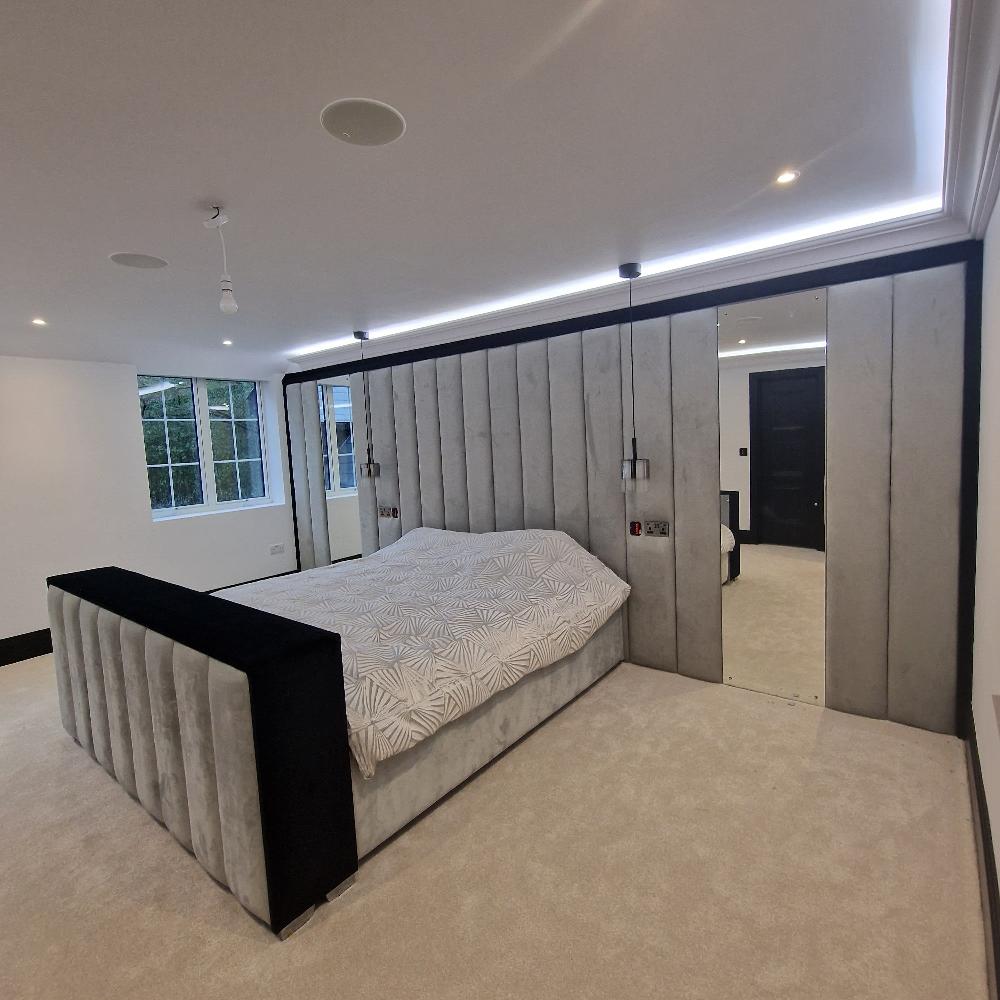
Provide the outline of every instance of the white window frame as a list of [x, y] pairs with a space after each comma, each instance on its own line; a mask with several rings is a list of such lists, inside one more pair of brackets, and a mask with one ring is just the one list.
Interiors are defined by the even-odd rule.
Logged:
[[[158, 521], [272, 505], [264, 412], [264, 402], [261, 383], [251, 379], [223, 378], [208, 378], [188, 376], [175, 376], [190, 378], [193, 387], [196, 431], [202, 488], [204, 503], [175, 507], [153, 508], [150, 496], [150, 507], [153, 520]], [[217, 499], [214, 455], [211, 438], [211, 414], [209, 409], [207, 381], [243, 382], [254, 381], [257, 400], [257, 421], [259, 430], [264, 493], [262, 497], [221, 501]]]
[[[357, 496], [358, 492], [357, 486], [343, 488], [340, 484], [340, 467], [336, 436], [336, 426], [335, 411], [332, 391], [334, 387], [350, 388], [349, 384], [328, 383], [324, 382], [321, 386], [323, 393], [324, 411], [326, 415], [325, 428], [331, 487], [326, 493], [327, 499]], [[352, 392], [351, 396], [352, 428], [352, 442], [356, 443], [354, 432], [356, 423], [354, 415], [354, 400]], [[354, 453], [355, 475], [357, 481], [357, 454], [355, 449]]]

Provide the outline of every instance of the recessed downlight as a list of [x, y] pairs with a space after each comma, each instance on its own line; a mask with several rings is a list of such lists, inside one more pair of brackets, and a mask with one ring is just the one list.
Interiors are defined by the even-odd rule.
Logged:
[[158, 257], [140, 253], [124, 252], [110, 254], [109, 259], [116, 264], [129, 267], [147, 269], [161, 268], [167, 266], [167, 261]]
[[232, 346], [233, 342], [232, 340], [227, 339], [222, 341], [223, 346]]
[[746, 339], [739, 339], [737, 344], [744, 345], [747, 343]]
[[36, 317], [31, 320], [32, 324], [36, 326], [43, 327], [48, 325], [46, 320], [40, 317]]
[[351, 144], [365, 146], [376, 146], [391, 143], [403, 135], [406, 128], [405, 120], [399, 111], [384, 102], [363, 98], [345, 98], [333, 102], [325, 107], [321, 114], [321, 122], [325, 130], [336, 139]]
[[794, 183], [800, 176], [800, 171], [796, 169], [787, 169], [779, 173], [776, 179], [776, 183], [780, 185], [788, 185]]

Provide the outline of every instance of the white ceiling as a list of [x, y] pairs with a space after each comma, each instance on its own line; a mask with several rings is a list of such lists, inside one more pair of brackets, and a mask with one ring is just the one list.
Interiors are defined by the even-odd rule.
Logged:
[[718, 311], [719, 351], [748, 351], [779, 346], [826, 341], [826, 289], [819, 289], [748, 301], [722, 307]]
[[[292, 349], [364, 328], [382, 327], [606, 271], [625, 259], [645, 261], [941, 192], [949, 6], [946, 0], [672, 0], [450, 0], [335, 2], [328, 0], [179, 0], [158, 4], [100, 0], [6, 0], [0, 46], [5, 92], [0, 103], [0, 283], [0, 354], [125, 361], [172, 374], [261, 373], [283, 369]], [[402, 140], [369, 149], [336, 142], [320, 127], [320, 111], [336, 97], [372, 96], [400, 108], [408, 123]], [[239, 313], [231, 318], [218, 312], [219, 239], [200, 225], [210, 203], [222, 203], [232, 220], [225, 230]], [[143, 271], [114, 266], [106, 258], [118, 250], [165, 256], [169, 268]], [[787, 164], [803, 170], [798, 184], [778, 189], [772, 179]]]

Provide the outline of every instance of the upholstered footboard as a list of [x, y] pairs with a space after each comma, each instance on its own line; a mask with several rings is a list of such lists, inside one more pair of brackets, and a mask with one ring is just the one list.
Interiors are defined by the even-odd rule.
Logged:
[[244, 906], [282, 937], [304, 921], [317, 903], [351, 878], [358, 867], [339, 637], [331, 633], [113, 567], [50, 578], [48, 595], [55, 667], [62, 722], [68, 733], [195, 856], [211, 877], [229, 888]]

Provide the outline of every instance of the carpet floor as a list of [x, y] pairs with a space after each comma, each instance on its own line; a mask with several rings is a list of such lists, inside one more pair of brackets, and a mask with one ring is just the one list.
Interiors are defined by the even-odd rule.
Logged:
[[980, 1000], [986, 996], [985, 946], [963, 745], [955, 739], [624, 664], [365, 862], [355, 885], [282, 944], [251, 917], [60, 728], [50, 660], [45, 657], [0, 669], [0, 996], [14, 998], [255, 998], [260, 997], [551, 998], [612, 998]]
[[724, 666], [726, 682], [732, 685], [818, 705], [825, 704], [825, 554], [820, 551], [783, 546], [747, 544], [740, 547], [741, 572], [739, 578], [723, 587]]

